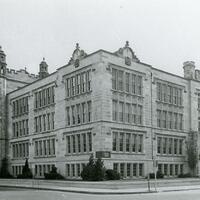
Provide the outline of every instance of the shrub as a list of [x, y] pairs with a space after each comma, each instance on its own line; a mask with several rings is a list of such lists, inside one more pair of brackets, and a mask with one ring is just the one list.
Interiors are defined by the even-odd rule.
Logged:
[[93, 155], [92, 153], [89, 159], [89, 162], [87, 164], [83, 169], [81, 173], [81, 178], [86, 181], [91, 181], [93, 180], [95, 176], [94, 172], [95, 170], [94, 171], [95, 165]]
[[[161, 179], [159, 178], [164, 178], [164, 174], [163, 174], [159, 171], [157, 171], [156, 176], [156, 178]], [[155, 178], [155, 174], [154, 173], [150, 173], [149, 176], [150, 180], [151, 179]]]
[[120, 178], [120, 174], [114, 170], [110, 169], [109, 169], [107, 170], [106, 171], [106, 179], [109, 180], [119, 180]]
[[180, 174], [179, 173], [178, 178], [188, 178], [193, 176], [189, 173], [185, 173], [187, 174]]
[[95, 161], [94, 170], [94, 179], [92, 180], [99, 181], [103, 181], [105, 178], [105, 168], [102, 160], [100, 159], [102, 158], [98, 158], [96, 162]]
[[23, 167], [22, 172], [22, 174], [17, 175], [17, 178], [28, 179], [28, 178], [32, 178], [33, 176], [31, 171], [29, 167], [28, 160], [29, 159], [26, 159], [25, 164]]
[[93, 154], [92, 154], [89, 159], [89, 162], [88, 163], [81, 173], [81, 176], [84, 181], [101, 181], [105, 179], [105, 168], [101, 159], [99, 157], [95, 163], [94, 161]]
[[61, 174], [57, 173], [57, 168], [54, 166], [53, 166], [51, 171], [49, 172], [51, 173], [44, 173], [45, 179], [58, 180], [64, 179], [64, 178]]
[[9, 173], [8, 168], [8, 162], [7, 158], [3, 158], [2, 161], [2, 163], [0, 171], [0, 178], [13, 178], [13, 176]]

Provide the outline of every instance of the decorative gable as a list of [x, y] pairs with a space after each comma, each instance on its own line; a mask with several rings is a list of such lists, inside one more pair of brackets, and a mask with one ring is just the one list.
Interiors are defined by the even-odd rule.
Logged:
[[74, 64], [75, 67], [79, 67], [79, 61], [86, 57], [88, 55], [83, 51], [85, 50], [80, 50], [79, 44], [77, 42], [76, 44], [76, 49], [75, 49], [69, 62], [69, 64]]
[[129, 46], [129, 42], [127, 40], [126, 43], [124, 47], [119, 49], [117, 52], [115, 52], [116, 55], [120, 57], [125, 58], [125, 64], [127, 65], [131, 65], [131, 61], [138, 62], [140, 62], [139, 59], [138, 59], [133, 51]]

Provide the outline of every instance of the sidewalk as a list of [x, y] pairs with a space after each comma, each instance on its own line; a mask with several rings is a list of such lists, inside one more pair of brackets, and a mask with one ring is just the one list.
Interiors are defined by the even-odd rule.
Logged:
[[[154, 192], [168, 192], [177, 191], [196, 190], [200, 190], [200, 179], [186, 179], [160, 180], [157, 182], [157, 186], [156, 191], [152, 179], [151, 181], [151, 189], [149, 192], [147, 182], [146, 180], [140, 181], [137, 180], [133, 181], [117, 181], [95, 182], [69, 181], [61, 181], [39, 180], [35, 179], [31, 180], [13, 179], [0, 179], [0, 187], [7, 187], [24, 188], [28, 189], [47, 190], [55, 191], [70, 192], [80, 193], [95, 194], [134, 194]], [[91, 188], [91, 185], [96, 186]]]

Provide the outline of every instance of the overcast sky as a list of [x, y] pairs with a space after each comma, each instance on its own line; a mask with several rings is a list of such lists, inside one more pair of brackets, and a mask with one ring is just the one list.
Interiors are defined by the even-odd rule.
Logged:
[[76, 42], [79, 42], [81, 48], [88, 54], [100, 49], [104, 49], [113, 52], [124, 46], [126, 40], [128, 40], [134, 52], [141, 61], [163, 70], [177, 74], [182, 76], [183, 72], [182, 67], [183, 62], [189, 60], [195, 61], [197, 68], [200, 68], [200, 0], [0, 0], [0, 44], [7, 55], [7, 61], [8, 67], [18, 69], [26, 67], [29, 72], [33, 73], [37, 73], [39, 64], [44, 56], [49, 66], [49, 71], [52, 72], [57, 68], [67, 64], [75, 47]]

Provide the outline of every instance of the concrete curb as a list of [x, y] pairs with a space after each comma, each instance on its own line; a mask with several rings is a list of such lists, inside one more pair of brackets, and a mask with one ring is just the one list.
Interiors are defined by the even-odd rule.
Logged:
[[0, 185], [0, 187], [15, 188], [25, 189], [38, 190], [55, 191], [65, 192], [76, 193], [88, 194], [105, 195], [120, 195], [137, 194], [145, 194], [152, 193], [169, 192], [187, 191], [194, 190], [200, 190], [200, 187], [190, 188], [182, 188], [166, 189], [162, 189], [160, 188], [156, 191], [145, 191], [147, 190], [141, 191], [119, 191], [115, 190], [111, 191], [104, 191], [106, 190], [98, 191], [95, 190], [91, 191], [87, 190], [87, 188], [86, 187], [84, 191], [83, 188], [80, 188], [80, 190], [72, 189], [74, 188], [70, 189], [54, 188], [40, 187], [22, 186], [23, 185], [16, 186], [18, 185]]

